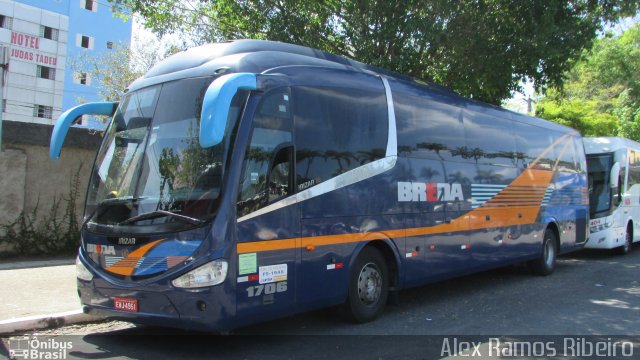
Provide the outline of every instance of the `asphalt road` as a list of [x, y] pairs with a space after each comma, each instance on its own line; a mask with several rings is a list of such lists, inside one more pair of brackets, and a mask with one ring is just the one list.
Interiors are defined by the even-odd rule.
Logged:
[[[482, 342], [482, 358], [490, 358], [486, 352], [494, 336], [504, 341], [537, 341], [541, 343], [571, 341], [585, 337], [589, 341], [600, 341], [609, 344], [616, 341], [627, 341], [626, 354], [617, 346], [617, 358], [627, 358], [630, 349], [634, 352], [632, 358], [640, 358], [640, 245], [626, 257], [599, 251], [583, 251], [560, 258], [554, 274], [548, 277], [533, 276], [524, 268], [513, 267], [467, 276], [401, 292], [399, 305], [388, 305], [384, 314], [375, 322], [357, 325], [345, 323], [332, 308], [238, 329], [230, 336], [200, 334], [150, 327], [135, 327], [119, 322], [75, 326], [39, 332], [41, 339], [53, 335], [58, 339], [69, 339], [74, 344], [67, 358], [181, 358], [195, 357], [252, 359], [275, 358], [305, 359], [346, 358], [353, 359], [440, 358], [458, 353], [462, 341]], [[542, 358], [587, 358], [573, 347], [569, 354], [544, 352]]]
[[636, 246], [636, 250], [627, 256], [618, 256], [605, 252], [582, 251], [560, 259], [555, 273], [548, 277], [539, 277], [531, 275], [526, 268], [506, 268], [459, 278], [401, 292], [399, 306], [387, 306], [384, 315], [375, 322], [359, 325], [347, 324], [331, 311], [322, 311], [241, 329], [235, 332], [239, 334], [336, 335], [479, 335], [507, 334], [512, 335], [561, 335], [565, 334], [586, 335], [640, 335], [640, 247]]

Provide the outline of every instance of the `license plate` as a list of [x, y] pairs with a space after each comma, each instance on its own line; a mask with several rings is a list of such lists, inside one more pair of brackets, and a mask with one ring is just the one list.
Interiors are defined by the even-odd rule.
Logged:
[[129, 298], [121, 298], [118, 297], [114, 298], [114, 308], [117, 310], [132, 312], [138, 312], [138, 304], [137, 299]]

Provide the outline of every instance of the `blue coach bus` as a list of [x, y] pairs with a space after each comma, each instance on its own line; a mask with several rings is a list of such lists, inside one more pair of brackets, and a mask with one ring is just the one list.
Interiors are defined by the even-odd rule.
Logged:
[[584, 149], [578, 131], [459, 97], [451, 91], [348, 59], [305, 47], [266, 41], [244, 40], [196, 47], [168, 58], [132, 84], [120, 103], [86, 103], [64, 113], [55, 125], [50, 150], [52, 159], [58, 158], [69, 125], [80, 115], [95, 114], [112, 116], [94, 164], [88, 189], [77, 264], [79, 294], [85, 311], [135, 322], [207, 330], [224, 330], [318, 308], [339, 305], [356, 322], [371, 321], [382, 312], [389, 295], [404, 288], [525, 261], [536, 274], [546, 275], [554, 271], [556, 255], [583, 247], [587, 234], [588, 196]]

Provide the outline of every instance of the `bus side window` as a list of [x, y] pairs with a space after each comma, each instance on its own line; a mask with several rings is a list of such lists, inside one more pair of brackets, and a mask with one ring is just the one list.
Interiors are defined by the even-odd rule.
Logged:
[[522, 168], [527, 168], [531, 166], [538, 169], [551, 170], [555, 163], [553, 145], [553, 140], [549, 130], [533, 125], [532, 125], [515, 120], [513, 123], [514, 132], [516, 140], [516, 145], [517, 157], [521, 163]]
[[479, 112], [473, 109], [465, 108], [463, 112], [463, 118], [466, 148], [461, 151], [455, 152], [460, 160], [475, 163], [508, 166], [517, 166], [520, 157], [516, 151], [516, 144], [514, 137], [513, 125], [511, 120]]
[[555, 148], [555, 152], [558, 159], [558, 171], [569, 173], [579, 173], [579, 169], [574, 142], [572, 137], [558, 137], [561, 139], [558, 144]]
[[577, 172], [583, 174], [587, 171], [585, 151], [584, 150], [584, 146], [581, 139], [576, 137], [572, 137], [573, 143], [574, 143], [576, 166]]
[[634, 185], [640, 184], [640, 153], [634, 150], [629, 150], [629, 172], [628, 179], [627, 192]]
[[413, 158], [431, 159], [438, 161], [460, 161], [459, 150], [465, 148], [465, 136], [463, 124], [460, 114], [460, 108], [451, 105], [426, 96], [421, 97], [408, 95], [398, 91], [393, 97], [397, 124], [398, 150], [400, 154]]
[[293, 149], [292, 142], [292, 128], [289, 107], [289, 93], [288, 88], [279, 88], [265, 94], [258, 107], [254, 116], [250, 141], [246, 151], [244, 159], [237, 204], [237, 212], [239, 217], [246, 215], [263, 207], [285, 196], [292, 194], [292, 173], [291, 169]]
[[269, 204], [282, 198], [293, 194], [293, 181], [291, 168], [293, 157], [293, 145], [286, 144], [287, 146], [281, 148], [277, 151], [271, 164], [271, 168], [269, 172]]
[[378, 91], [366, 89], [306, 87], [299, 86], [292, 88], [294, 98], [293, 111], [294, 120], [296, 152], [297, 191], [301, 191], [385, 156], [388, 137], [388, 123], [385, 93], [382, 88]]

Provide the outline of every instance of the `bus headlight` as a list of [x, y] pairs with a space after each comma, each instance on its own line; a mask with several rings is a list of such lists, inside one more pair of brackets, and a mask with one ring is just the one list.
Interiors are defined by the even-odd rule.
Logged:
[[217, 285], [225, 281], [227, 275], [228, 265], [227, 261], [222, 259], [218, 259], [205, 264], [177, 278], [172, 281], [173, 286], [181, 288], [194, 288], [212, 286]]
[[93, 275], [84, 265], [80, 260], [79, 255], [76, 259], [76, 270], [77, 278], [84, 281], [90, 281], [93, 279]]

